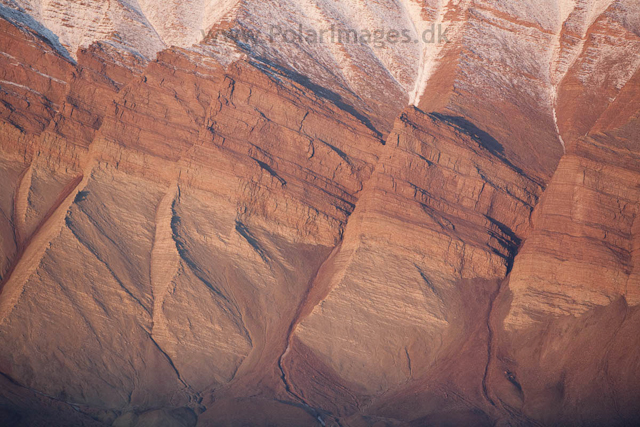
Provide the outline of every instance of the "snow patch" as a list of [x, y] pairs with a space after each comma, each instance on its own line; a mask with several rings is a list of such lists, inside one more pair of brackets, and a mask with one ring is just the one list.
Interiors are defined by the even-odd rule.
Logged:
[[[467, 6], [466, 2], [458, 2], [450, 0], [438, 0], [436, 20], [430, 22], [424, 19], [423, 9], [414, 0], [405, 0], [404, 3], [408, 10], [412, 20], [417, 39], [420, 40], [418, 44], [421, 46], [420, 59], [413, 89], [409, 94], [410, 104], [417, 106], [426, 90], [428, 82], [438, 62], [439, 56], [445, 46], [444, 42], [438, 39], [440, 31], [445, 32], [447, 39], [455, 40], [458, 34], [452, 22], [445, 22], [445, 16], [452, 7], [463, 9]], [[426, 31], [434, 31], [434, 43], [424, 43], [423, 36]]]
[[24, 10], [13, 9], [0, 4], [0, 16], [17, 27], [29, 30], [37, 34], [48, 42], [50, 46], [62, 56], [68, 60], [74, 62], [68, 51], [60, 42], [58, 36], [28, 14], [23, 11]]
[[210, 29], [221, 20], [238, 5], [239, 0], [200, 0], [166, 1], [160, 2], [156, 0], [138, 0], [141, 9], [146, 17], [165, 44], [169, 46], [188, 47], [200, 42]]

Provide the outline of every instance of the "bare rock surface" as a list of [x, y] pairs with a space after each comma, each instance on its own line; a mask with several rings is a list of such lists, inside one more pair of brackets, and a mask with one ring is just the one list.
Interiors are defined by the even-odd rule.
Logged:
[[509, 286], [514, 294], [511, 311], [505, 320], [508, 326], [516, 328], [535, 320], [544, 319], [546, 315], [579, 315], [596, 306], [606, 306], [623, 296], [636, 305], [638, 292], [635, 276], [637, 253], [637, 222], [640, 197], [639, 157], [637, 140], [638, 118], [633, 118], [626, 126], [614, 131], [592, 134], [574, 142], [562, 160], [533, 217], [534, 229], [522, 248], [516, 259]]
[[360, 386], [364, 392], [375, 394], [389, 390], [426, 369], [436, 358], [442, 336], [459, 315], [455, 306], [457, 282], [464, 279], [493, 279], [505, 276], [514, 250], [528, 230], [528, 221], [540, 187], [486, 150], [480, 137], [437, 115], [427, 115], [416, 110], [408, 110], [399, 119], [385, 146], [385, 150], [350, 219], [339, 251], [332, 260], [331, 277], [317, 277], [327, 293], [309, 316], [297, 328], [296, 337], [328, 363], [341, 377]]
[[[282, 1], [96, 2], [1, 0], [0, 15], [0, 423], [12, 426], [212, 426], [635, 425], [640, 419], [639, 313], [640, 295], [640, 10], [633, 0], [520, 1]], [[451, 43], [271, 43], [268, 36], [274, 24], [300, 29], [406, 29], [417, 38], [433, 24], [447, 27]]]

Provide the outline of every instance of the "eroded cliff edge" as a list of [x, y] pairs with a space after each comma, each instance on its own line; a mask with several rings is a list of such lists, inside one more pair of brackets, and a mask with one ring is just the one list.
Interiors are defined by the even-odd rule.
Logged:
[[[204, 48], [162, 50], [154, 61], [101, 42], [79, 50], [75, 58], [64, 57], [34, 29], [2, 20], [2, 181], [0, 231], [2, 245], [0, 310], [2, 417], [20, 426], [54, 421], [62, 425], [145, 425], [163, 422], [179, 425], [231, 425], [244, 422], [261, 425], [486, 424], [628, 424], [637, 420], [640, 374], [638, 363], [638, 198], [640, 193], [637, 70], [620, 87], [618, 74], [594, 83], [581, 78], [585, 62], [573, 61], [560, 85], [557, 116], [531, 87], [544, 73], [500, 90], [487, 102], [477, 78], [495, 81], [515, 75], [501, 66], [479, 77], [469, 74], [491, 58], [466, 56], [477, 28], [499, 21], [504, 41], [521, 22], [482, 7], [452, 16], [468, 39], [441, 52], [445, 59], [433, 74], [438, 89], [425, 92], [417, 106], [400, 110], [389, 128], [358, 105], [274, 63], [239, 49], [231, 62], [218, 60]], [[585, 98], [607, 100], [587, 125], [575, 120]], [[621, 27], [624, 49], [614, 51], [623, 59], [638, 37]], [[600, 30], [616, 14], [604, 15], [592, 31]], [[582, 49], [592, 57], [598, 45]]]

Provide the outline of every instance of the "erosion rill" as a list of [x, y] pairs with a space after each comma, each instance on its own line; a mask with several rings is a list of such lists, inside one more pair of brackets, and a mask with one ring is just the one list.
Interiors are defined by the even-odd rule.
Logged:
[[[0, 0], [0, 426], [266, 426], [637, 425], [640, 421], [640, 6], [636, 0], [366, 0], [85, 1]], [[368, 30], [370, 40], [348, 41]]]

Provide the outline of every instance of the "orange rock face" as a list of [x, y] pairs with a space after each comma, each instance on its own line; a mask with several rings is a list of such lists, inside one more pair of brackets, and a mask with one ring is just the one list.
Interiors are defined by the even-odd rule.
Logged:
[[[639, 338], [640, 324], [640, 46], [637, 13], [631, 0], [558, 2], [515, 7], [515, 2], [382, 2], [376, 7], [354, 0], [346, 6], [309, 2], [258, 5], [250, 1], [194, 5], [201, 17], [176, 6], [124, 2], [105, 11], [91, 1], [79, 8], [19, 0], [0, 4], [0, 385], [0, 425], [172, 426], [593, 425], [633, 425], [640, 420]], [[451, 43], [435, 46], [280, 45], [229, 38], [220, 43], [216, 31], [247, 28], [264, 35], [267, 23], [279, 19], [307, 25], [381, 23], [393, 8], [417, 33], [431, 20], [450, 27]], [[200, 18], [212, 30], [200, 37], [191, 25]]]

